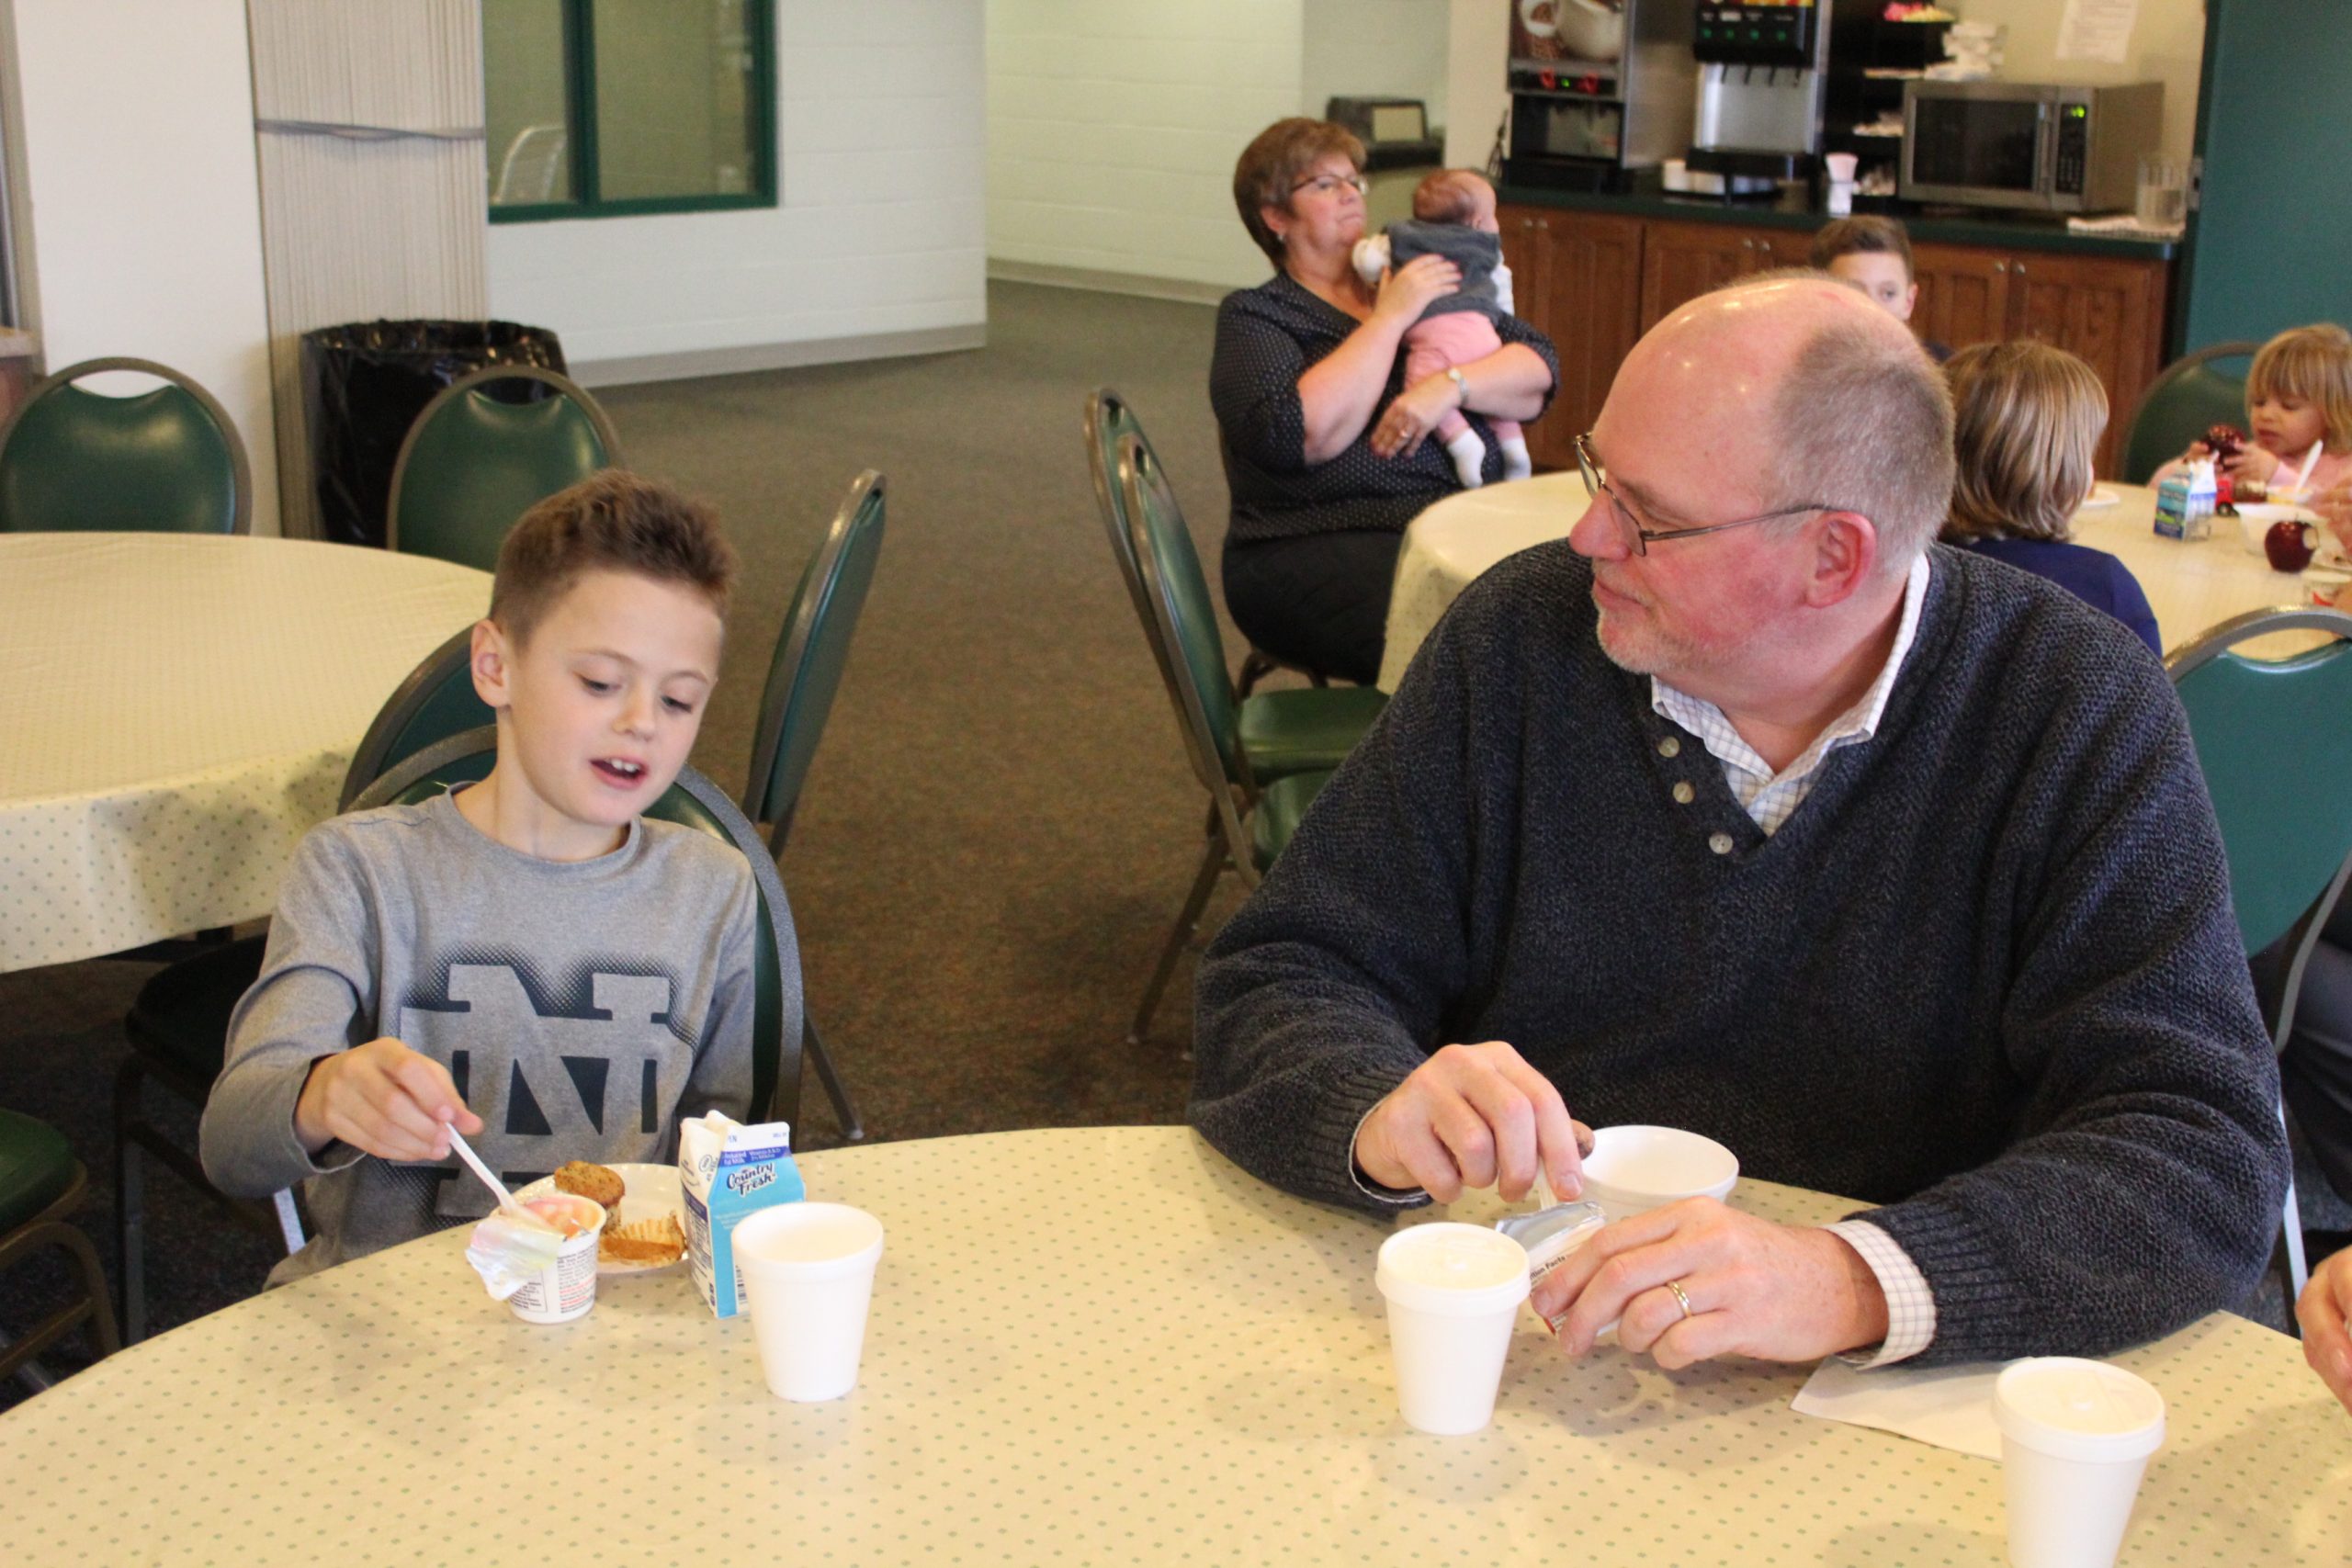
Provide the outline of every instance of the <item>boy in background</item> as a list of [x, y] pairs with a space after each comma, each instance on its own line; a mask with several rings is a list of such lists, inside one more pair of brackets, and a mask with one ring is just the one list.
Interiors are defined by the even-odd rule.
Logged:
[[[1883, 216], [1865, 215], [1837, 220], [1824, 226], [1813, 238], [1810, 265], [1856, 287], [1899, 321], [1910, 322], [1918, 293], [1907, 232], [1899, 221]], [[1923, 340], [1923, 347], [1939, 365], [1948, 360], [1953, 351], [1941, 344]]]
[[259, 977], [232, 1015], [226, 1057], [201, 1122], [202, 1163], [222, 1191], [256, 1198], [303, 1182], [313, 1239], [272, 1271], [273, 1285], [487, 1213], [490, 1195], [450, 1157], [453, 1125], [513, 1185], [577, 1157], [605, 1164], [673, 1158], [678, 1119], [714, 1109], [749, 1115], [756, 889], [745, 858], [698, 830], [643, 818], [685, 763], [718, 673], [734, 557], [708, 510], [652, 481], [610, 469], [532, 507], [502, 547], [488, 616], [473, 628], [470, 665], [476, 690], [497, 715], [497, 761], [486, 779], [430, 798], [334, 818], [307, 834], [288, 871]]

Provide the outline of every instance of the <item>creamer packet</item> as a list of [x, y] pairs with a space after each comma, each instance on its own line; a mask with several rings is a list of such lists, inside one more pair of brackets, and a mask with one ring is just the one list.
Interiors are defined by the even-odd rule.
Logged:
[[743, 1284], [733, 1265], [732, 1231], [743, 1217], [775, 1204], [800, 1201], [807, 1190], [790, 1154], [788, 1123], [782, 1122], [745, 1125], [718, 1112], [681, 1122], [678, 1163], [684, 1199], [688, 1257], [696, 1286], [718, 1318], [729, 1318], [747, 1310]]

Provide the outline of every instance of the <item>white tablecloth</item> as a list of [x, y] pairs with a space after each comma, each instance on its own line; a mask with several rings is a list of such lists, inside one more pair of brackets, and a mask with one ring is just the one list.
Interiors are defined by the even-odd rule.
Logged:
[[306, 829], [332, 813], [350, 754], [383, 701], [425, 654], [487, 608], [489, 575], [429, 558], [322, 543], [246, 537], [68, 533], [0, 536], [0, 971], [77, 960], [266, 914], [291, 849]]
[[[1452, 495], [1429, 508], [1407, 529], [1394, 582], [1379, 687], [1392, 693], [1421, 643], [1468, 583], [1511, 553], [1565, 536], [1587, 505], [1587, 493], [1578, 475], [1555, 473]], [[2151, 603], [2165, 649], [2171, 650], [2219, 622], [2251, 609], [2305, 603], [2308, 596], [2296, 575], [2274, 572], [2261, 555], [2246, 552], [2237, 522], [2219, 517], [2211, 540], [2188, 544], [2157, 536], [2153, 530], [2154, 492], [2147, 488], [2113, 484], [2099, 487], [2118, 498], [2114, 504], [2086, 509], [2075, 518], [2075, 541], [2117, 555], [2139, 580]], [[2256, 645], [2254, 651], [2276, 656], [2286, 647]]]
[[[1789, 1408], [1811, 1369], [1732, 1361], [1670, 1374], [1613, 1348], [1572, 1364], [1523, 1313], [1492, 1427], [1464, 1438], [1416, 1435], [1397, 1419], [1374, 1256], [1387, 1226], [1282, 1196], [1232, 1168], [1183, 1128], [1046, 1130], [830, 1150], [803, 1157], [811, 1195], [867, 1207], [887, 1229], [859, 1389], [840, 1403], [793, 1406], [767, 1395], [750, 1323], [712, 1319], [682, 1269], [602, 1282], [596, 1308], [575, 1325], [531, 1327], [483, 1296], [453, 1231], [341, 1267], [147, 1341], [0, 1416], [0, 1539], [11, 1565], [158, 1561], [187, 1564], [826, 1562], [850, 1564], [1998, 1564], [2005, 1520], [1997, 1465]], [[2341, 1562], [2352, 1532], [2352, 1426], [2283, 1335], [2222, 1315], [2118, 1358], [2165, 1395], [2169, 1438], [2146, 1476], [2123, 1563]], [[1851, 1207], [1824, 1196], [1748, 1181], [1733, 1203], [1782, 1222], [1812, 1223]]]

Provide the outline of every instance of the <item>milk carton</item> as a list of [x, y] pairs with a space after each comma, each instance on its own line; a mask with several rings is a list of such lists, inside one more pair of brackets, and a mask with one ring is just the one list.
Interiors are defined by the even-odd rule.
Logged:
[[733, 1265], [732, 1232], [741, 1218], [772, 1205], [800, 1201], [807, 1190], [789, 1152], [789, 1124], [782, 1122], [746, 1125], [716, 1112], [681, 1122], [678, 1156], [690, 1266], [698, 1290], [718, 1318], [729, 1318], [746, 1311], [745, 1289]]

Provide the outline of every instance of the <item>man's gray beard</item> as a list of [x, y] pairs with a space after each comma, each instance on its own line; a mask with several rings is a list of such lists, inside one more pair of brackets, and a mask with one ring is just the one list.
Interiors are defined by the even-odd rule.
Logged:
[[1641, 655], [1621, 654], [1610, 647], [1602, 632], [1605, 616], [1597, 612], [1594, 631], [1596, 641], [1606, 658], [1618, 668], [1629, 673], [1646, 676], [1659, 676], [1678, 664], [1690, 663], [1689, 650], [1673, 643], [1673, 639], [1657, 637], [1651, 639], [1656, 646]]

